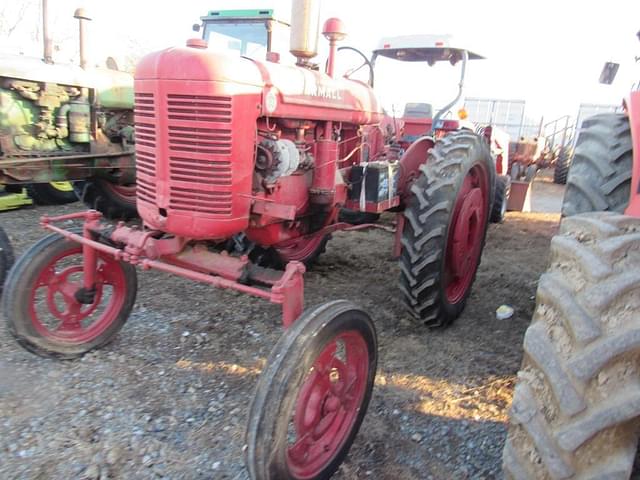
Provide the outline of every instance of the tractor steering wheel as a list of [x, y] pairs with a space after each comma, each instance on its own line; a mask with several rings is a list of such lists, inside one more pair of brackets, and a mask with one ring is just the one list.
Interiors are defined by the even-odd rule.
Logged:
[[344, 50], [350, 50], [355, 52], [363, 58], [363, 63], [358, 66], [347, 71], [343, 76], [346, 78], [348, 78], [355, 73], [361, 69], [365, 66], [369, 66], [369, 79], [368, 83], [372, 88], [374, 84], [374, 71], [373, 66], [371, 62], [367, 56], [359, 50], [353, 47], [347, 46], [342, 46], [337, 49], [338, 52]]

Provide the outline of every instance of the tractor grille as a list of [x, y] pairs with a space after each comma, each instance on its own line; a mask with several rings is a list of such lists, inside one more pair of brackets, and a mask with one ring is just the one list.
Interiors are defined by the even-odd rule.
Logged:
[[[159, 207], [157, 191], [164, 184], [164, 195], [168, 194], [168, 204], [164, 201], [159, 202], [174, 211], [197, 212], [220, 216], [231, 216], [232, 200], [231, 192], [232, 180], [231, 156], [232, 152], [232, 97], [198, 95], [166, 94], [166, 104], [160, 107], [156, 104], [153, 93], [136, 92], [135, 96], [136, 134], [137, 192], [139, 200]], [[166, 115], [164, 123], [157, 115]]]
[[155, 164], [156, 148], [156, 142], [155, 109], [154, 97], [152, 93], [135, 93], [134, 112], [136, 116], [145, 120], [144, 122], [136, 121], [135, 128], [136, 150], [136, 195], [139, 200], [153, 204], [155, 204], [156, 196], [155, 192], [156, 174]]
[[218, 96], [167, 94], [167, 136], [169, 155], [170, 198], [169, 207], [174, 210], [193, 211], [218, 215], [230, 215], [232, 201], [230, 189], [232, 182], [231, 156], [232, 150], [232, 132], [230, 127], [232, 119], [231, 98]]

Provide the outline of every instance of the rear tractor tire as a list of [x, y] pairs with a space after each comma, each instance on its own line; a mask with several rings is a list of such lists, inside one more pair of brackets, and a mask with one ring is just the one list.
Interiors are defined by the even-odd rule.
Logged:
[[426, 161], [420, 168], [421, 174], [411, 187], [412, 195], [404, 212], [405, 219], [401, 242], [400, 268], [401, 272], [399, 286], [410, 314], [418, 322], [431, 327], [445, 326], [459, 316], [463, 310], [471, 289], [480, 260], [484, 244], [496, 182], [495, 166], [487, 146], [483, 139], [472, 132], [460, 131], [441, 138], [429, 152]]
[[89, 299], [80, 300], [78, 296], [83, 276], [82, 246], [57, 234], [51, 234], [40, 240], [22, 255], [11, 270], [7, 279], [3, 299], [3, 311], [10, 332], [25, 349], [42, 356], [63, 359], [76, 358], [93, 349], [100, 348], [112, 340], [128, 319], [136, 297], [137, 282], [135, 269], [132, 265], [115, 260], [112, 256], [99, 252], [94, 295]]
[[562, 211], [563, 217], [591, 211], [611, 211], [621, 213], [626, 209], [630, 196], [633, 155], [633, 150], [629, 120], [624, 114], [609, 113], [593, 116], [584, 121], [577, 141], [573, 162], [569, 171]]
[[510, 194], [511, 184], [511, 178], [506, 175], [497, 176], [494, 198], [492, 205], [490, 220], [493, 223], [501, 223], [504, 221], [507, 209], [507, 206]]
[[79, 199], [73, 189], [71, 182], [66, 182], [35, 183], [26, 185], [26, 189], [28, 194], [37, 205], [59, 205], [76, 202]]
[[127, 185], [118, 185], [102, 178], [93, 178], [82, 181], [74, 182], [74, 189], [78, 198], [90, 208], [97, 210], [103, 214], [106, 218], [114, 220], [128, 220], [139, 217], [136, 206], [136, 193], [135, 184]]
[[366, 413], [374, 383], [377, 364], [377, 338], [373, 323], [366, 313], [350, 302], [337, 300], [306, 311], [284, 333], [273, 349], [259, 380], [250, 410], [245, 442], [247, 446], [246, 463], [252, 480], [296, 480], [327, 479], [338, 469], [353, 442]]
[[561, 233], [552, 239], [550, 266], [539, 282], [536, 307], [531, 325], [525, 333], [524, 356], [513, 399], [510, 424], [503, 456], [504, 475], [509, 479], [626, 479], [630, 476], [637, 448], [640, 411], [640, 261], [640, 219], [607, 212], [573, 216], [562, 220]]

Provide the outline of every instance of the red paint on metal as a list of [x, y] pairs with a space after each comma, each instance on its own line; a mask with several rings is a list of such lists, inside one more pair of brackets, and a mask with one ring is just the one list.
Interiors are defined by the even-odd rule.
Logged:
[[287, 448], [287, 467], [295, 478], [315, 478], [331, 462], [346, 440], [356, 419], [365, 396], [369, 359], [366, 343], [361, 333], [355, 330], [351, 330], [342, 333], [331, 339], [316, 358], [297, 396], [292, 422], [295, 432], [295, 438]]
[[339, 19], [334, 17], [326, 20], [324, 24], [322, 33], [329, 41], [329, 53], [327, 61], [326, 73], [330, 77], [334, 78], [334, 68], [336, 53], [336, 46], [337, 42], [345, 38], [346, 36], [344, 23]]
[[241, 279], [246, 273], [246, 268], [250, 262], [246, 256], [240, 257], [234, 257], [229, 255], [225, 252], [219, 253], [209, 251], [205, 245], [201, 244], [195, 244], [197, 245], [185, 247], [179, 254], [163, 257], [163, 261], [176, 265], [205, 273], [217, 275], [230, 280], [237, 281]]
[[170, 237], [159, 239], [153, 238], [162, 232], [152, 230], [140, 230], [136, 226], [130, 227], [126, 226], [122, 223], [119, 223], [115, 230], [110, 235], [111, 240], [116, 243], [125, 245], [124, 249], [127, 254], [133, 257], [144, 257], [154, 259], [163, 256], [176, 254], [182, 250], [188, 239], [181, 237]]
[[312, 184], [310, 194], [312, 202], [326, 205], [334, 203], [338, 154], [338, 143], [333, 140], [325, 139], [317, 142], [316, 157], [316, 163], [314, 168]]
[[490, 190], [488, 173], [483, 165], [475, 165], [466, 175], [461, 186], [455, 203], [448, 235], [447, 247], [445, 254], [445, 289], [448, 302], [454, 304], [460, 301], [471, 286], [481, 253], [485, 225], [487, 220], [487, 203]]
[[[90, 342], [102, 334], [116, 319], [122, 307], [126, 293], [126, 282], [123, 271], [117, 260], [102, 252], [95, 252], [94, 278], [92, 284], [95, 293], [91, 305], [78, 302], [75, 295], [84, 285], [84, 279], [81, 281], [77, 278], [83, 274], [85, 257], [85, 245], [72, 246], [55, 257], [42, 269], [33, 285], [30, 298], [29, 313], [33, 327], [42, 336], [64, 344], [79, 344]], [[109, 286], [109, 291], [105, 293], [105, 286]]]
[[640, 91], [636, 91], [631, 93], [627, 106], [628, 115], [631, 129], [633, 152], [633, 164], [632, 171], [631, 192], [629, 204], [625, 212], [628, 215], [640, 218]]
[[410, 188], [414, 180], [419, 176], [419, 166], [427, 162], [428, 151], [434, 146], [434, 140], [429, 137], [423, 137], [412, 143], [400, 160], [400, 175], [398, 181], [398, 192], [402, 200], [405, 202], [413, 195]]
[[277, 219], [292, 220], [296, 219], [296, 209], [295, 205], [290, 205], [271, 202], [261, 199], [256, 199], [252, 205], [251, 212], [262, 216], [260, 217], [267, 216], [272, 217]]
[[282, 278], [270, 288], [272, 293], [270, 300], [274, 303], [278, 303], [282, 304], [282, 315], [283, 327], [288, 328], [294, 321], [298, 319], [302, 312], [304, 307], [304, 280], [303, 275], [306, 269], [302, 263], [296, 261], [292, 261], [287, 264]]

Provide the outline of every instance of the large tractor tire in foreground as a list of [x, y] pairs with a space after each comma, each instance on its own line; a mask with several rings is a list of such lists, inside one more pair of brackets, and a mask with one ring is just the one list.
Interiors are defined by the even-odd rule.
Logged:
[[102, 178], [94, 178], [74, 183], [74, 189], [79, 199], [90, 208], [100, 211], [106, 218], [110, 219], [127, 220], [138, 217], [138, 213], [136, 207], [136, 193], [135, 184], [127, 185], [119, 185]]
[[513, 399], [510, 424], [503, 457], [505, 477], [516, 479], [629, 479], [637, 448], [640, 404], [640, 219], [612, 213], [599, 212], [574, 216], [562, 220], [561, 233], [552, 239], [550, 266], [539, 282], [535, 313], [524, 338], [524, 356]]
[[9, 239], [6, 233], [2, 227], [0, 227], [0, 295], [2, 292], [6, 276], [13, 264], [14, 260], [14, 256], [12, 247]]
[[445, 326], [459, 316], [463, 310], [477, 271], [483, 249], [496, 180], [495, 167], [487, 146], [483, 139], [472, 132], [458, 131], [439, 140], [429, 152], [427, 160], [420, 168], [421, 174], [411, 187], [413, 195], [404, 211], [405, 221], [402, 237], [402, 252], [399, 260], [401, 272], [399, 286], [409, 311], [416, 321], [431, 327]]
[[59, 205], [76, 202], [78, 198], [72, 186], [71, 182], [52, 182], [48, 183], [38, 183], [28, 184], [26, 187], [28, 193], [32, 200], [38, 205]]
[[590, 211], [606, 211], [623, 212], [629, 202], [633, 156], [629, 120], [624, 114], [608, 113], [594, 116], [584, 121], [578, 138], [573, 162], [570, 168], [562, 211], [563, 217]]

